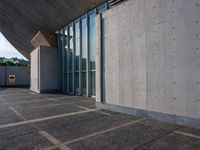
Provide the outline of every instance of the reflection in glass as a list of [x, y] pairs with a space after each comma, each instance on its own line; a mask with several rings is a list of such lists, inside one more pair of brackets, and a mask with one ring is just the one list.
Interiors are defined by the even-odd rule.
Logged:
[[68, 62], [66, 61], [68, 61], [67, 57], [68, 49], [68, 28], [67, 26], [64, 30], [64, 39], [63, 43], [64, 51], [63, 56], [64, 54], [63, 65], [63, 75], [64, 79], [63, 77], [64, 82], [63, 80], [64, 88], [63, 86], [64, 89], [63, 90], [64, 92], [68, 92], [67, 89], [68, 80], [67, 82], [68, 74], [67, 75], [68, 68]]
[[89, 32], [90, 36], [89, 37], [90, 55], [90, 94], [93, 96], [95, 96], [95, 68], [96, 70], [95, 66], [96, 56], [95, 41], [95, 16], [96, 16], [95, 12], [89, 15], [89, 28], [90, 26]]
[[82, 28], [81, 26], [82, 30], [82, 95], [86, 95], [86, 91], [87, 85], [86, 79], [87, 73], [86, 73], [87, 57], [87, 21], [86, 17], [84, 18], [82, 18]]
[[73, 85], [74, 78], [73, 74], [74, 66], [74, 52], [73, 37], [73, 28], [72, 24], [69, 28], [69, 38], [68, 36], [69, 42], [69, 51], [68, 53], [69, 57], [68, 55], [69, 62], [68, 60], [69, 64], [68, 67], [69, 65], [69, 92], [72, 93], [74, 92], [74, 83]]
[[[95, 30], [95, 20], [96, 14], [102, 13], [108, 9], [107, 3], [106, 3], [87, 13], [82, 17], [72, 23], [65, 28], [63, 28], [60, 32], [58, 40], [59, 48], [61, 55], [61, 64], [63, 91], [67, 90], [70, 94], [74, 94], [79, 95], [79, 94], [86, 95], [88, 89], [91, 96], [95, 96], [96, 92], [95, 86], [96, 82], [95, 80], [96, 70], [96, 52], [95, 41], [96, 35]], [[64, 36], [60, 36], [61, 33]], [[69, 87], [70, 88], [66, 88], [66, 86]]]
[[80, 24], [78, 20], [75, 24], [75, 94], [79, 94], [80, 90], [79, 89], [79, 68], [80, 64], [79, 66], [80, 51]]

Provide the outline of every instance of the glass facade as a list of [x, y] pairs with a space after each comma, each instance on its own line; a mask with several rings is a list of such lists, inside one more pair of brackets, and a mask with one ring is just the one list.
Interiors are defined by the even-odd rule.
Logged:
[[89, 54], [90, 58], [90, 65], [89, 63], [90, 69], [90, 94], [93, 96], [95, 96], [96, 91], [95, 88], [95, 78], [96, 66], [95, 68], [96, 62], [95, 64], [96, 60], [96, 56], [95, 41], [95, 21], [96, 11], [92, 11], [94, 12], [89, 13], [89, 40], [90, 56]]
[[68, 40], [69, 38], [69, 49], [68, 54], [69, 54], [68, 58], [69, 64], [68, 62], [69, 70], [69, 91], [72, 95], [74, 92], [74, 83], [73, 85], [74, 81], [74, 41], [73, 43], [74, 37], [73, 38], [74, 34], [73, 29], [73, 24], [69, 26], [69, 35]]
[[79, 77], [79, 72], [80, 66], [79, 62], [80, 56], [80, 24], [79, 20], [75, 22], [75, 84], [74, 82], [75, 86], [75, 94], [78, 95], [79, 95], [80, 91], [79, 82], [80, 82]]
[[96, 72], [96, 59], [95, 38], [96, 34], [95, 33], [95, 20], [96, 14], [101, 13], [107, 10], [107, 3], [104, 4], [91, 11], [87, 13], [82, 17], [71, 23], [64, 28], [59, 31], [58, 42], [60, 54], [60, 58], [61, 68], [60, 67], [62, 78], [62, 88], [63, 92], [74, 95], [95, 96], [96, 92], [95, 86]]
[[87, 73], [87, 49], [88, 51], [87, 42], [87, 18], [86, 16], [81, 19], [81, 24], [82, 38], [81, 36], [82, 42], [81, 41], [82, 45], [82, 59], [81, 57], [82, 61], [82, 95], [86, 95], [87, 89], [86, 90], [87, 86], [87, 80], [86, 82]]

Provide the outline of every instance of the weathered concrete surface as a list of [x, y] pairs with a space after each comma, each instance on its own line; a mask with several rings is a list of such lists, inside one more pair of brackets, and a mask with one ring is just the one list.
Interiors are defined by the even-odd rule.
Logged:
[[[200, 69], [200, 61], [199, 57], [200, 53], [200, 32], [199, 34], [200, 22], [199, 18], [200, 10], [200, 0], [194, 0], [190, 1], [186, 0], [155, 0], [151, 1], [147, 0], [130, 0], [109, 10], [103, 14], [104, 24], [104, 71], [105, 103], [121, 106], [172, 115], [175, 117], [180, 116], [188, 117], [194, 119], [200, 122]], [[184, 119], [174, 121], [184, 124]], [[100, 89], [97, 92], [97, 98], [99, 97]], [[97, 70], [97, 75], [99, 74], [100, 70]], [[97, 99], [99, 102], [101, 99]], [[98, 51], [98, 43], [97, 48]]]
[[36, 92], [45, 92], [58, 91], [58, 78], [59, 74], [58, 69], [59, 68], [58, 63], [58, 52], [57, 48], [50, 47], [46, 47], [40, 46], [42, 47], [37, 48], [31, 52], [31, 90], [35, 91]]
[[108, 0], [61, 0], [57, 1], [51, 0], [37, 0], [37, 2], [34, 0], [25, 1], [15, 0], [16, 1], [8, 0], [0, 0], [0, 30], [4, 35], [11, 43], [17, 49], [26, 57], [29, 58], [29, 53], [34, 49], [30, 41], [39, 30], [44, 31], [54, 32], [60, 28], [64, 27], [64, 26], [93, 8]]
[[[61, 94], [40, 94], [34, 93], [26, 89], [0, 88], [0, 150], [8, 150], [12, 149], [19, 150], [59, 149], [63, 150], [67, 148], [73, 150], [91, 150], [95, 149], [99, 150], [110, 149], [114, 150], [125, 149], [153, 149], [160, 150], [165, 149], [188, 150], [186, 149], [194, 150], [198, 150], [200, 146], [200, 130], [192, 129], [164, 123], [144, 118], [140, 118], [110, 111], [102, 110], [96, 110], [95, 105], [95, 100], [84, 97], [60, 95]], [[90, 112], [83, 112], [85, 111], [92, 111]]]
[[[29, 67], [21, 66], [0, 66], [0, 86], [27, 86], [27, 87], [30, 86], [30, 69]], [[14, 84], [11, 84], [9, 81], [9, 75], [15, 75], [16, 79]]]

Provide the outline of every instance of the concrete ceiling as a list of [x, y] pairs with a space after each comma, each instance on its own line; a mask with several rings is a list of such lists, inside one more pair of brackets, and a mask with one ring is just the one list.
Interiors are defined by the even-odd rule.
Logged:
[[26, 57], [29, 58], [29, 55], [33, 47], [30, 41], [39, 30], [43, 31], [54, 32], [62, 27], [63, 27], [75, 19], [79, 17], [88, 11], [107, 1], [108, 0], [0, 0], [0, 30], [13, 46], [21, 53]]

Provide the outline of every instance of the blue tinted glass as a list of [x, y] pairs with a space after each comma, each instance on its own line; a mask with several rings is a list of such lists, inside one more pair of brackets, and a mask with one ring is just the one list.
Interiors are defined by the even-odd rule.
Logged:
[[96, 57], [95, 42], [95, 15], [96, 17], [95, 13], [94, 13], [90, 15], [89, 18], [89, 24], [90, 28], [89, 32], [90, 36], [88, 37], [90, 37], [89, 41], [90, 49], [90, 68], [91, 70], [95, 70], [95, 62], [96, 58], [94, 57]]
[[68, 50], [68, 32], [67, 27], [64, 31], [64, 47], [67, 52]]
[[86, 86], [87, 88], [86, 83], [87, 85], [86, 78], [86, 72], [82, 72], [82, 95], [86, 95]]
[[69, 91], [72, 92], [73, 92], [73, 82], [72, 77], [73, 79], [73, 74], [71, 73], [69, 73]]
[[75, 75], [75, 94], [79, 94], [79, 72], [76, 72]]
[[69, 27], [68, 38], [68, 42], [69, 46], [68, 49], [69, 47], [67, 54], [68, 54], [67, 59], [68, 57], [68, 69], [67, 74], [68, 72], [68, 79], [69, 77], [68, 82], [69, 92], [72, 93], [73, 93], [74, 89], [73, 91], [74, 87], [73, 89], [74, 85], [73, 83], [74, 79], [73, 72], [74, 68], [73, 70], [74, 66], [74, 55], [73, 40], [73, 27], [71, 24]]
[[86, 66], [87, 56], [87, 23], [86, 18], [83, 18], [82, 21], [82, 70], [86, 70]]
[[74, 61], [74, 56], [73, 58], [74, 53], [73, 42], [73, 26], [70, 26], [69, 29], [69, 54], [68, 52], [69, 56], [69, 71], [73, 71]]
[[102, 13], [107, 10], [107, 4], [104, 4], [100, 6], [97, 8], [97, 11], [98, 13]]
[[78, 95], [80, 91], [79, 82], [80, 78], [79, 80], [79, 66], [80, 50], [80, 24], [81, 23], [77, 22], [75, 24], [75, 72], [76, 70], [75, 77], [75, 94]]
[[86, 89], [87, 85], [86, 78], [87, 74], [86, 72], [87, 56], [87, 22], [86, 18], [83, 18], [82, 21], [82, 95], [86, 95]]
[[75, 60], [76, 67], [75, 68], [76, 71], [79, 71], [79, 64], [80, 50], [80, 27], [79, 22], [76, 22], [75, 25], [75, 43], [76, 41], [75, 48], [76, 46], [75, 51], [76, 51]]
[[96, 75], [95, 71], [91, 71], [90, 74], [90, 92], [92, 96], [95, 96], [96, 94], [96, 90], [95, 83], [96, 83], [95, 80], [96, 80], [95, 73]]

